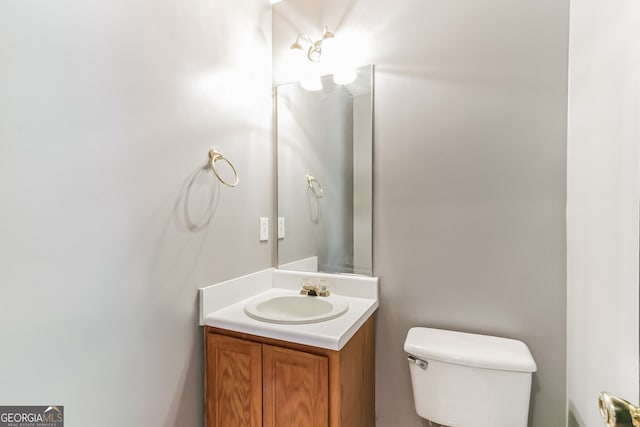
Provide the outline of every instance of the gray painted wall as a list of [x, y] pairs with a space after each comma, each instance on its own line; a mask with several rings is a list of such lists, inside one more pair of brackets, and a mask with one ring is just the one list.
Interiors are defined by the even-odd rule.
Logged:
[[402, 346], [408, 328], [422, 325], [498, 335], [524, 340], [530, 347], [540, 370], [534, 377], [530, 426], [535, 427], [565, 426], [565, 347], [566, 341], [565, 226], [568, 0], [518, 1], [507, 0], [473, 1], [408, 0], [398, 3], [381, 0], [325, 1], [288, 0], [273, 6], [274, 78], [277, 83], [291, 78], [285, 59], [287, 48], [298, 33], [320, 34], [324, 24], [335, 30], [336, 40], [350, 46], [351, 60], [376, 64], [374, 199], [374, 273], [381, 278], [381, 306], [378, 319], [377, 376], [378, 427], [423, 425], [414, 410], [406, 361]]
[[[148, 0], [76, 1], [0, 0], [0, 299], [0, 405], [63, 404], [69, 427], [202, 426], [202, 339], [197, 317], [197, 288], [271, 266], [272, 243], [258, 243], [258, 217], [272, 215], [272, 176], [271, 119], [271, 11], [268, 2], [257, 0], [217, 0], [180, 3]], [[194, 181], [189, 202], [193, 219], [201, 217], [212, 191], [220, 198], [211, 224], [198, 233], [186, 230], [181, 205], [189, 179], [206, 160], [209, 147], [218, 146], [234, 162], [240, 175], [240, 185], [234, 189], [217, 187], [211, 175], [199, 174]]]

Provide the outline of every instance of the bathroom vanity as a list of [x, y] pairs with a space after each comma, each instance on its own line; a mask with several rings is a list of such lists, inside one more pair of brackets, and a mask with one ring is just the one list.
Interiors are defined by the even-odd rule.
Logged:
[[[321, 427], [368, 427], [375, 425], [374, 390], [375, 312], [378, 306], [377, 278], [296, 272], [269, 269], [257, 273], [208, 287], [200, 290], [201, 318], [205, 336], [205, 405], [206, 427], [286, 427], [290, 426]], [[290, 298], [299, 293], [301, 282], [310, 277], [328, 278], [328, 286], [332, 294], [348, 304], [348, 309], [338, 317], [306, 324], [296, 317], [289, 323], [274, 323], [258, 320], [247, 314], [247, 307], [256, 307], [256, 302], [276, 300], [284, 295]]]
[[205, 371], [206, 427], [236, 426], [255, 426], [276, 427], [297, 426], [320, 427], [368, 427], [375, 425], [374, 402], [374, 317], [370, 317], [365, 323], [341, 350], [336, 351], [206, 326]]

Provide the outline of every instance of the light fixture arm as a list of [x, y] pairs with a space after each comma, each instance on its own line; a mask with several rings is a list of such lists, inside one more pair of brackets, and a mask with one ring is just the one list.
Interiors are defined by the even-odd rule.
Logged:
[[307, 52], [307, 59], [312, 62], [319, 62], [321, 58], [322, 52], [322, 42], [327, 39], [334, 38], [334, 34], [325, 27], [323, 35], [321, 39], [314, 42], [308, 35], [304, 34], [298, 34], [295, 41], [289, 48], [292, 49], [304, 51], [303, 42], [308, 45]]
[[313, 45], [313, 42], [309, 36], [305, 34], [299, 34], [294, 42], [290, 47], [290, 49], [298, 49], [302, 50], [303, 48], [301, 41], [303, 41], [310, 45]]

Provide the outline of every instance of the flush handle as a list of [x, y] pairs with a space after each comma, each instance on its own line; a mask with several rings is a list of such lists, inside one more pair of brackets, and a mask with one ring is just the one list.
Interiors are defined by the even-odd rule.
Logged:
[[428, 362], [412, 355], [408, 355], [408, 361], [416, 365], [421, 368], [421, 369], [426, 370], [428, 366]]

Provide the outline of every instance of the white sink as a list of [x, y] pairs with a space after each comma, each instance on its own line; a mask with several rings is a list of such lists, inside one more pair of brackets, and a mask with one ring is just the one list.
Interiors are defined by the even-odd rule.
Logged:
[[244, 310], [247, 315], [253, 318], [264, 322], [284, 324], [301, 324], [321, 322], [339, 317], [348, 310], [348, 305], [347, 301], [339, 297], [334, 296], [324, 297], [317, 296], [317, 297], [302, 295], [292, 295], [290, 296], [282, 296], [270, 297], [266, 299], [260, 299], [246, 304]]

